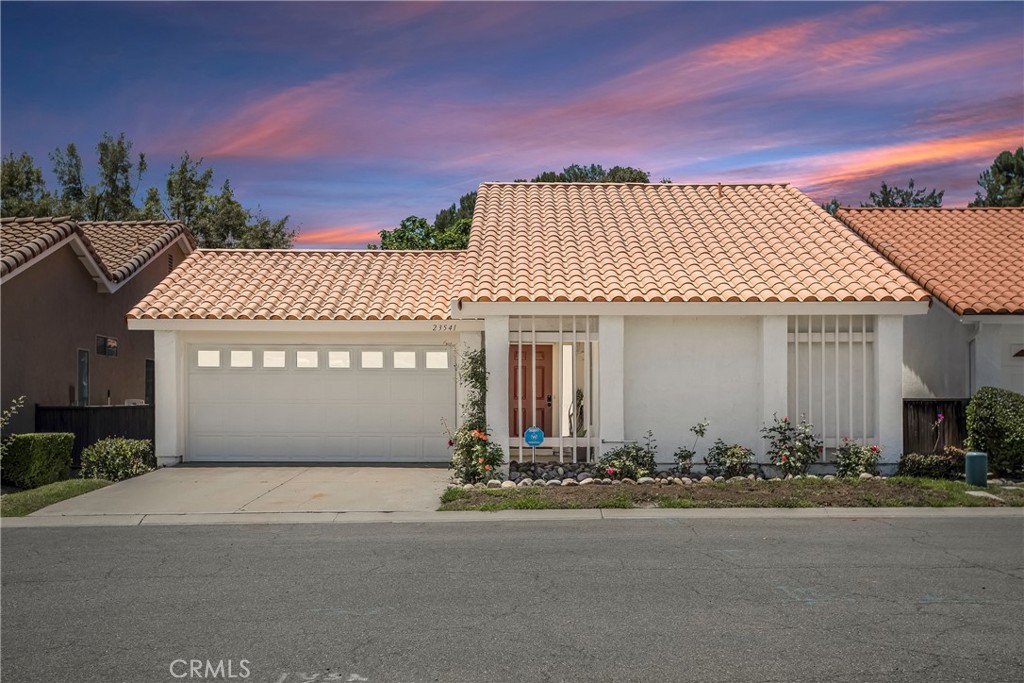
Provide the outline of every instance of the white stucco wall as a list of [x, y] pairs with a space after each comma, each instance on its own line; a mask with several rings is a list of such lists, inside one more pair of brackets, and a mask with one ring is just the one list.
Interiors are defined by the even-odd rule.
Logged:
[[[716, 438], [750, 447], [760, 454], [763, 398], [761, 354], [762, 344], [761, 320], [757, 317], [625, 317], [624, 390], [624, 439], [640, 440], [649, 428], [659, 443], [659, 461], [669, 462], [676, 448], [694, 443], [689, 427], [706, 418], [710, 421], [707, 437], [698, 444], [696, 461], [700, 460]], [[779, 330], [782, 340], [778, 362], [785, 368], [785, 326]]]
[[1024, 347], [1024, 321], [1018, 316], [1008, 316], [997, 322], [984, 322], [977, 324], [978, 330], [974, 340], [972, 391], [984, 386], [991, 386], [1008, 389], [1020, 393], [1024, 393], [1024, 358], [1015, 358], [1014, 353]]
[[968, 362], [969, 356], [968, 344], [972, 334], [971, 326], [963, 324], [956, 315], [939, 301], [935, 300], [927, 314], [904, 317], [903, 395], [908, 399], [951, 398], [964, 398], [970, 395]]

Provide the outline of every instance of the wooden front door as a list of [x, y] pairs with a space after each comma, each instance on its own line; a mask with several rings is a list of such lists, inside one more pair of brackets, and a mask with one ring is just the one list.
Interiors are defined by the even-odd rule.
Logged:
[[[520, 424], [523, 431], [532, 426], [536, 426], [542, 429], [546, 437], [552, 437], [553, 413], [552, 401], [553, 355], [553, 345], [539, 345], [532, 347], [524, 344], [521, 348], [522, 356], [518, 345], [510, 345], [509, 358], [509, 385], [510, 389], [509, 406], [509, 433], [512, 438], [521, 437]], [[534, 347], [536, 352], [536, 382], [534, 382]], [[520, 411], [523, 417], [520, 423]]]

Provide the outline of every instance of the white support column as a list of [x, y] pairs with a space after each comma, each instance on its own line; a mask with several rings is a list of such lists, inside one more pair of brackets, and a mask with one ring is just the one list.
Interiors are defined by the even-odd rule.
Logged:
[[485, 318], [484, 339], [488, 380], [486, 403], [487, 426], [490, 431], [492, 441], [500, 445], [508, 457], [509, 451], [509, 408], [508, 404], [509, 394], [508, 374], [509, 370], [509, 316], [489, 316]]
[[903, 323], [903, 316], [879, 315], [876, 319], [875, 339], [876, 369], [875, 385], [876, 397], [876, 431], [877, 443], [882, 449], [881, 464], [896, 464], [903, 449], [903, 407], [902, 403]]
[[179, 353], [178, 333], [173, 331], [154, 331], [155, 435], [155, 454], [159, 466], [171, 466], [181, 463], [184, 451], [183, 413], [182, 409], [184, 380], [183, 373], [187, 372], [187, 367], [182, 361], [183, 351]]
[[624, 424], [624, 318], [620, 316], [600, 316], [598, 323], [598, 375], [597, 380], [600, 385], [598, 423], [601, 454], [619, 446], [625, 437]]
[[[459, 342], [456, 351], [457, 357], [452, 360], [458, 364], [458, 357], [467, 351], [482, 349], [482, 333], [473, 331], [475, 332], [463, 332], [459, 334]], [[462, 408], [466, 400], [466, 392], [464, 387], [461, 383], [457, 383], [456, 388], [457, 411], [456, 424], [451, 426], [454, 430], [463, 424], [463, 412]]]
[[[763, 425], [772, 425], [776, 414], [781, 417], [788, 414], [788, 318], [784, 316], [761, 316], [761, 411]], [[767, 443], [762, 439], [757, 452], [760, 462], [766, 462]], [[791, 416], [791, 420], [798, 421], [800, 416]]]

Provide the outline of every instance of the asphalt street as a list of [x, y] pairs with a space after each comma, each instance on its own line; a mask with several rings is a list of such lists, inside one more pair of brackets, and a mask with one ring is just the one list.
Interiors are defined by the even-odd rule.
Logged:
[[133, 683], [218, 680], [288, 683], [331, 681], [407, 682], [694, 681], [706, 682], [1024, 681], [1024, 517], [1014, 516], [876, 519], [664, 519], [533, 522], [4, 529], [0, 541], [2, 585], [2, 678], [4, 682]]

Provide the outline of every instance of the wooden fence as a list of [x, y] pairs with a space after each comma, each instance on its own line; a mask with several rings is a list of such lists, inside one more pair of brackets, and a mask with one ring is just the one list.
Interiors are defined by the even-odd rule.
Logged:
[[[970, 399], [914, 399], [903, 401], [903, 452], [927, 454], [941, 451], [947, 446], [962, 448], [967, 435], [966, 426], [966, 409]], [[938, 427], [934, 427], [939, 414], [943, 414], [943, 421]]]
[[136, 439], [154, 439], [154, 409], [152, 405], [130, 406], [63, 406], [59, 407], [35, 405], [35, 432], [69, 432], [75, 435], [73, 458], [74, 467], [79, 467], [81, 453], [84, 448], [104, 438], [118, 436]]

